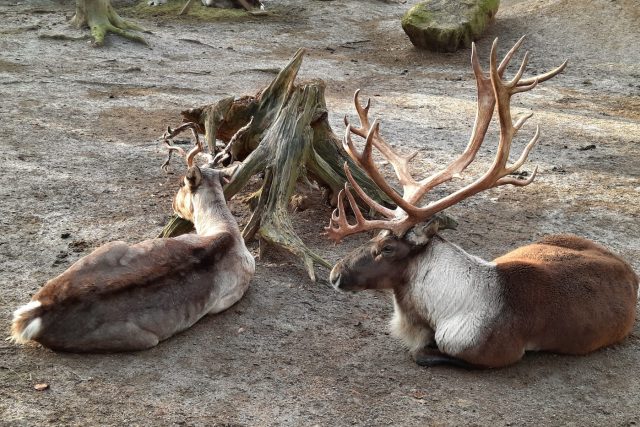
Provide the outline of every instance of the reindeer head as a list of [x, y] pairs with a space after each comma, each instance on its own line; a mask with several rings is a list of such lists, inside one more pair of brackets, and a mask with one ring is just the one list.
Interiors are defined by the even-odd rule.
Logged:
[[176, 214], [185, 219], [194, 222], [193, 214], [194, 210], [193, 205], [193, 198], [199, 192], [206, 194], [224, 202], [223, 186], [227, 177], [223, 171], [205, 167], [201, 169], [197, 166], [191, 166], [180, 182], [180, 188], [173, 201], [173, 208]]
[[407, 272], [410, 261], [416, 256], [420, 255], [430, 240], [438, 231], [446, 229], [455, 229], [457, 224], [454, 219], [444, 214], [437, 214], [427, 222], [419, 224], [410, 229], [404, 237], [398, 237], [388, 230], [384, 230], [368, 242], [351, 252], [335, 265], [330, 274], [330, 281], [336, 289], [347, 291], [357, 291], [367, 289], [392, 289], [406, 281], [405, 272]]
[[203, 145], [199, 138], [196, 130], [192, 127], [193, 133], [195, 137], [195, 146], [186, 155], [181, 148], [169, 146], [170, 151], [177, 151], [185, 157], [188, 169], [185, 175], [180, 182], [180, 187], [173, 201], [173, 208], [176, 214], [184, 219], [194, 222], [194, 198], [200, 195], [208, 200], [201, 201], [216, 206], [221, 203], [226, 204], [223, 191], [223, 187], [228, 181], [231, 175], [231, 170], [227, 169], [217, 169], [207, 166], [201, 168], [194, 164], [194, 160], [197, 154], [203, 150]]
[[[507, 166], [512, 139], [531, 114], [522, 116], [514, 123], [511, 118], [510, 103], [512, 95], [533, 89], [538, 83], [550, 79], [564, 69], [566, 62], [550, 72], [522, 80], [528, 57], [528, 52], [513, 80], [505, 81], [501, 78], [509, 62], [523, 41], [524, 36], [513, 47], [498, 66], [496, 50], [497, 40], [493, 43], [490, 60], [490, 71], [488, 76], [481, 70], [474, 44], [472, 47], [472, 65], [477, 84], [478, 95], [476, 119], [471, 138], [464, 152], [444, 169], [421, 180], [414, 179], [409, 172], [409, 161], [416, 155], [400, 156], [381, 138], [377, 120], [370, 124], [368, 116], [369, 102], [363, 107], [358, 100], [359, 91], [355, 92], [354, 101], [361, 125], [353, 128], [345, 117], [346, 130], [342, 147], [354, 161], [397, 206], [395, 210], [381, 205], [366, 194], [354, 179], [346, 163], [345, 170], [348, 181], [338, 197], [338, 205], [326, 229], [330, 238], [337, 242], [348, 235], [375, 229], [385, 230], [368, 243], [352, 252], [334, 266], [330, 279], [335, 288], [347, 290], [391, 288], [402, 284], [411, 259], [422, 251], [439, 230], [455, 227], [455, 221], [440, 212], [445, 209], [481, 191], [507, 184], [524, 186], [534, 181], [535, 171], [526, 181], [509, 176], [523, 164], [539, 137], [539, 128], [517, 161]], [[429, 191], [463, 172], [474, 159], [483, 141], [497, 103], [500, 126], [500, 138], [495, 158], [489, 170], [473, 182], [442, 198], [420, 206], [419, 203]], [[403, 191], [402, 196], [388, 183], [377, 168], [372, 156], [374, 146], [392, 165]], [[371, 208], [385, 219], [365, 219], [358, 207], [351, 189]], [[347, 222], [344, 201], [346, 196], [355, 216], [355, 225]], [[351, 137], [351, 133], [366, 139], [364, 149], [359, 153]]]

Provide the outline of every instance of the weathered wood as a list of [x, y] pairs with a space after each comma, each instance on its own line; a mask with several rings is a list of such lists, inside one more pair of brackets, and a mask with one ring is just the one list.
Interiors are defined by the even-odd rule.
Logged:
[[[318, 264], [330, 268], [330, 264], [306, 246], [294, 230], [289, 212], [290, 201], [298, 181], [315, 181], [321, 186], [328, 189], [330, 202], [335, 206], [337, 195], [346, 181], [344, 162], [349, 164], [355, 178], [368, 193], [377, 195], [377, 200], [388, 204], [388, 199], [353, 162], [342, 149], [341, 141], [333, 132], [328, 121], [324, 81], [318, 80], [294, 84], [305, 52], [300, 49], [271, 83], [256, 95], [239, 98], [225, 98], [214, 104], [187, 110], [182, 113], [185, 121], [197, 123], [200, 131], [205, 132], [207, 143], [212, 153], [216, 152], [216, 138], [227, 143], [242, 126], [247, 127], [236, 139], [230, 150], [234, 160], [242, 160], [224, 190], [227, 200], [239, 192], [254, 175], [265, 172], [262, 189], [251, 198], [256, 201], [252, 216], [243, 233], [244, 239], [259, 238], [261, 245], [270, 244], [284, 248], [301, 259], [311, 279], [315, 280], [314, 264]], [[172, 236], [189, 228], [175, 217], [164, 229], [162, 236]]]

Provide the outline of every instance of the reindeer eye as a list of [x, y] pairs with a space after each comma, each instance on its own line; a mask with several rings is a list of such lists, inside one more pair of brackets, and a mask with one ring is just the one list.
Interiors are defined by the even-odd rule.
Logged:
[[385, 245], [384, 245], [381, 251], [383, 255], [389, 255], [394, 252], [394, 247], [391, 245], [387, 245], [389, 244]]

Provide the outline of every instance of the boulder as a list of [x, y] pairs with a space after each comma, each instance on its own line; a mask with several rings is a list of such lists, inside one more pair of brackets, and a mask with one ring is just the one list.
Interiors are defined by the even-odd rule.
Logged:
[[404, 16], [402, 20], [402, 26], [412, 43], [417, 47], [440, 52], [454, 52], [462, 47], [469, 47], [472, 41], [478, 38], [493, 19], [499, 7], [499, 0], [425, 0], [412, 7]]

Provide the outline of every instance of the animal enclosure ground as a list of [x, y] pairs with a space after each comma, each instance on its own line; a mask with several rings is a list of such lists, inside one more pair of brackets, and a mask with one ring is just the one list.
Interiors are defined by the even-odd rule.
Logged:
[[[351, 98], [356, 87], [372, 99], [371, 115], [382, 119], [382, 134], [402, 151], [421, 150], [414, 164], [426, 172], [446, 163], [464, 148], [473, 123], [475, 92], [468, 50], [449, 55], [415, 51], [400, 27], [400, 16], [410, 6], [390, 0], [265, 0], [273, 15], [203, 23], [190, 18], [156, 17], [136, 21], [154, 32], [146, 36], [150, 48], [109, 35], [102, 50], [89, 47], [85, 32], [67, 27], [74, 1], [7, 1], [0, 4], [0, 121], [2, 125], [0, 179], [0, 329], [8, 336], [11, 313], [46, 281], [101, 244], [114, 240], [134, 242], [157, 235], [170, 213], [178, 175], [166, 175], [159, 169], [165, 154], [158, 139], [167, 125], [177, 123], [181, 109], [238, 94], [252, 94], [267, 83], [300, 46], [308, 49], [300, 79], [324, 78], [330, 121], [337, 134], [343, 133], [342, 115], [354, 115]], [[584, 357], [530, 354], [514, 367], [493, 371], [469, 371], [447, 368], [420, 369], [386, 330], [391, 311], [390, 296], [383, 293], [340, 294], [325, 284], [312, 284], [295, 260], [284, 254], [271, 254], [257, 263], [257, 273], [245, 298], [225, 313], [204, 318], [192, 328], [148, 351], [130, 354], [96, 355], [57, 354], [34, 346], [21, 348], [4, 341], [0, 346], [0, 425], [62, 424], [67, 425], [218, 425], [630, 425], [640, 423], [640, 323], [624, 343]], [[573, 232], [613, 248], [640, 271], [640, 66], [640, 7], [635, 0], [503, 0], [496, 22], [478, 45], [481, 59], [487, 62], [491, 40], [498, 35], [502, 54], [523, 34], [529, 35], [524, 47], [531, 51], [530, 74], [546, 71], [568, 58], [570, 63], [563, 74], [513, 101], [514, 111], [535, 113], [518, 140], [520, 149], [540, 123], [542, 135], [523, 170], [541, 169], [535, 182], [526, 188], [504, 187], [481, 194], [450, 210], [461, 226], [445, 236], [475, 255], [491, 258], [548, 233]], [[366, 237], [353, 237], [336, 248], [321, 233], [331, 213], [318, 193], [309, 209], [293, 214], [296, 232], [317, 252], [333, 263]], [[495, 125], [472, 173], [487, 168], [498, 139]], [[242, 224], [249, 210], [234, 200], [230, 207]], [[50, 384], [44, 392], [33, 389], [39, 383]], [[61, 33], [76, 39], [59, 40]]]

